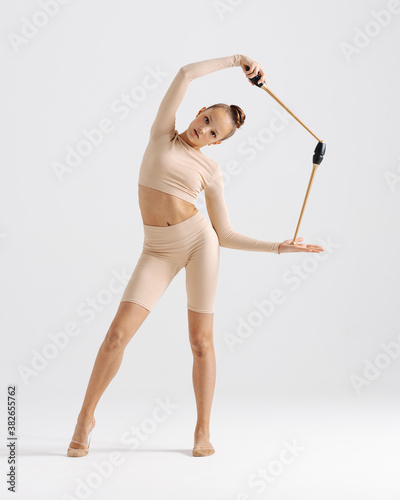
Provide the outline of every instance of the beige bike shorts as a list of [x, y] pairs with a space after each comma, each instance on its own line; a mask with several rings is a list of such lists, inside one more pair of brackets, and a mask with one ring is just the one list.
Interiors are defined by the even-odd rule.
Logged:
[[217, 287], [220, 253], [220, 247], [217, 234], [208, 220], [199, 211], [191, 217], [171, 226], [161, 226], [143, 225], [144, 231], [144, 239], [142, 252], [124, 291], [121, 300], [136, 303], [151, 311], [154, 307], [178, 272], [185, 266], [186, 278], [187, 308], [193, 311], [203, 313], [213, 313]]

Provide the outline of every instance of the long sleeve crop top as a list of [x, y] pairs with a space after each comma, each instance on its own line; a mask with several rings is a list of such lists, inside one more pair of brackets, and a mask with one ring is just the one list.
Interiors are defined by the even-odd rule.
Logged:
[[211, 223], [218, 237], [220, 246], [235, 249], [278, 253], [279, 242], [264, 241], [237, 233], [232, 229], [225, 201], [223, 179], [219, 164], [191, 146], [179, 136], [178, 132], [175, 128], [175, 114], [185, 94], [189, 84], [192, 80], [218, 70], [231, 67], [240, 66], [240, 55], [236, 55], [206, 60], [188, 64], [180, 68], [162, 100], [150, 132], [150, 138], [141, 163], [138, 184], [150, 187], [178, 197], [189, 202], [194, 203], [200, 191], [204, 190], [207, 209]]

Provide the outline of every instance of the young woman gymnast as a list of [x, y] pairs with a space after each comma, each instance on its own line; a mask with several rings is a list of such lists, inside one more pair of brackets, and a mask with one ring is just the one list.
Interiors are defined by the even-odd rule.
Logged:
[[[219, 144], [230, 137], [244, 122], [246, 116], [239, 106], [220, 103], [201, 108], [186, 130], [179, 134], [175, 127], [175, 115], [191, 80], [222, 69], [240, 66], [251, 84], [250, 78], [260, 74], [259, 84], [265, 81], [264, 71], [257, 62], [243, 55], [236, 54], [188, 64], [180, 68], [162, 100], [150, 132], [150, 138], [141, 163], [138, 186], [139, 205], [143, 222], [144, 236], [143, 249], [123, 294], [116, 314], [99, 349], [67, 454], [71, 457], [81, 457], [89, 452], [91, 430], [95, 427], [94, 412], [100, 398], [120, 367], [125, 348], [179, 271], [185, 267], [189, 339], [193, 356], [193, 381], [197, 410], [197, 421], [194, 433], [193, 456], [207, 456], [216, 452], [210, 441], [210, 416], [216, 376], [216, 362], [213, 341], [213, 322], [220, 253], [220, 246], [235, 249], [270, 252], [278, 254], [292, 252], [320, 252], [324, 249], [318, 245], [302, 244], [300, 236], [291, 246], [291, 238], [280, 243], [260, 240], [237, 233], [231, 227], [224, 197], [223, 178], [219, 164], [202, 153], [201, 147]], [[195, 200], [203, 189], [210, 223], [195, 207]]]

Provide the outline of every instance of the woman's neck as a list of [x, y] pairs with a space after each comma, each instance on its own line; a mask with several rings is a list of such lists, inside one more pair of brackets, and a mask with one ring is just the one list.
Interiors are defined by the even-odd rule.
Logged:
[[186, 130], [180, 134], [179, 135], [188, 145], [192, 147], [198, 151], [200, 151], [200, 148], [194, 146], [194, 144], [189, 141], [187, 134], [187, 130]]

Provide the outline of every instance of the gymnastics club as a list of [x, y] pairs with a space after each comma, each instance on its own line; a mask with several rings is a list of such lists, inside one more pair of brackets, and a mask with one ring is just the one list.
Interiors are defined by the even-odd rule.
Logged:
[[[258, 81], [261, 77], [261, 75], [257, 75], [249, 80], [258, 87], [264, 90], [274, 99], [290, 114], [315, 138], [319, 141], [314, 151], [313, 160], [313, 168], [307, 189], [305, 197], [298, 222], [293, 240], [290, 244], [295, 245], [296, 243], [296, 239], [307, 201], [317, 167], [322, 163], [326, 149], [326, 144], [315, 135], [297, 116], [280, 101], [266, 85], [265, 83], [258, 83]], [[249, 71], [249, 66], [246, 66], [246, 71]]]

